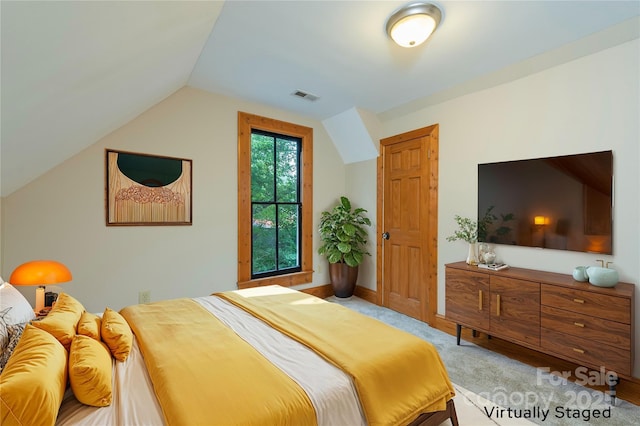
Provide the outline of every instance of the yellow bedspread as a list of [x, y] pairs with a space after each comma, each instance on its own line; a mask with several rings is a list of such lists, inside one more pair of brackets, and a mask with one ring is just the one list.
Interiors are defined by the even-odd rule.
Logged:
[[167, 424], [177, 425], [311, 425], [316, 423], [315, 411], [307, 395], [296, 383], [274, 366], [209, 312], [192, 299], [180, 299], [150, 304], [130, 306], [120, 312], [130, 324], [140, 346]]
[[454, 396], [454, 391], [442, 361], [434, 346], [415, 336], [343, 307], [306, 294], [276, 286], [270, 286], [215, 294], [254, 314], [277, 329], [313, 349], [327, 360], [352, 376], [369, 425], [406, 425], [421, 413], [443, 410], [447, 401]]

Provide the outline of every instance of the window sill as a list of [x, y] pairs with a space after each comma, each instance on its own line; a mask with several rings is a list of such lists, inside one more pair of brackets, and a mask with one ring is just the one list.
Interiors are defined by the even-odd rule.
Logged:
[[312, 281], [312, 275], [313, 271], [303, 271], [295, 273], [271, 277], [256, 279], [242, 282], [238, 282], [238, 288], [240, 289], [263, 286], [274, 285], [279, 285], [285, 287], [289, 287], [302, 284], [311, 283]]

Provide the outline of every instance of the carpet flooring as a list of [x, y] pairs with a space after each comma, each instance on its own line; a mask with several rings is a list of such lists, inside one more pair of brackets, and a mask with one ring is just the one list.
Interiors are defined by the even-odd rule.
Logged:
[[[332, 297], [327, 299], [415, 335], [432, 343], [438, 350], [450, 376], [452, 382], [480, 397], [497, 405], [490, 404], [477, 407], [492, 424], [504, 425], [521, 424], [518, 420], [527, 420], [544, 426], [585, 425], [640, 425], [640, 407], [617, 398], [615, 407], [611, 405], [608, 397], [601, 392], [590, 389], [552, 374], [552, 369], [536, 368], [483, 348], [464, 340], [457, 347], [455, 337], [433, 328], [422, 322], [391, 310], [370, 303], [355, 296], [347, 299]], [[577, 371], [570, 374], [587, 379], [587, 374]], [[598, 377], [588, 377], [592, 381]]]

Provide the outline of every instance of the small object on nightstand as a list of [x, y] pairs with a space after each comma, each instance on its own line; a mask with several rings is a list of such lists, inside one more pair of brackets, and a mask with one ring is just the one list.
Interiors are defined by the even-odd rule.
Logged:
[[54, 304], [57, 299], [58, 295], [58, 293], [48, 291], [48, 292], [45, 293], [45, 307], [50, 307]]
[[46, 307], [38, 311], [35, 312], [36, 316], [36, 320], [40, 320], [46, 317], [49, 313], [51, 309], [51, 307]]

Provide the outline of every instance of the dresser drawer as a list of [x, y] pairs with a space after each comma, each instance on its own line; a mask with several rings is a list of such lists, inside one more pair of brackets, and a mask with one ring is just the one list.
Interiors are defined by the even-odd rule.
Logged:
[[569, 311], [627, 324], [631, 324], [631, 312], [630, 299], [619, 297], [605, 295], [579, 290], [546, 284], [542, 284], [541, 289], [541, 304], [547, 306], [551, 306]]
[[541, 345], [545, 352], [572, 360], [579, 364], [596, 369], [598, 369], [602, 366], [619, 374], [631, 375], [631, 351], [622, 349], [592, 341], [587, 339], [566, 334], [543, 328], [541, 330]]
[[603, 319], [578, 313], [555, 308], [547, 306], [541, 306], [541, 326], [547, 329], [572, 335], [579, 338], [617, 347], [621, 349], [630, 350], [631, 346], [631, 325]]

